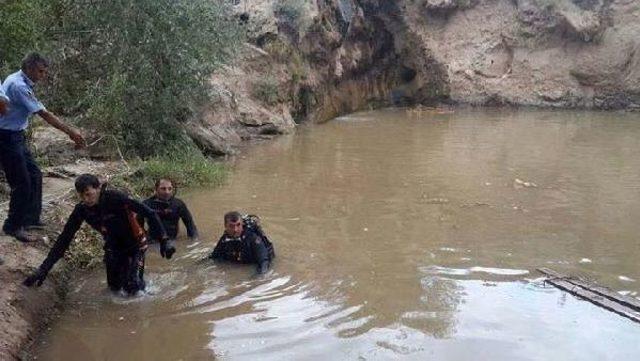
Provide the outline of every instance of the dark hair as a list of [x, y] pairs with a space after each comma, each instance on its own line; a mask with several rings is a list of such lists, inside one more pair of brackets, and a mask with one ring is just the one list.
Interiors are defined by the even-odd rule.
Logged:
[[175, 184], [173, 180], [167, 177], [163, 178], [158, 178], [155, 183], [155, 188], [157, 189], [162, 181], [166, 181], [170, 182], [173, 187], [175, 188]]
[[49, 67], [49, 60], [40, 54], [36, 52], [31, 52], [24, 57], [22, 61], [21, 70], [26, 71], [39, 64], [46, 66], [44, 67]]
[[100, 186], [100, 182], [98, 178], [94, 175], [90, 174], [82, 174], [76, 179], [75, 184], [76, 192], [81, 193], [85, 191], [90, 187], [94, 188], [98, 188]]
[[232, 211], [227, 213], [224, 215], [224, 223], [226, 224], [230, 222], [236, 222], [241, 219], [242, 219], [242, 215], [238, 212], [236, 211]]

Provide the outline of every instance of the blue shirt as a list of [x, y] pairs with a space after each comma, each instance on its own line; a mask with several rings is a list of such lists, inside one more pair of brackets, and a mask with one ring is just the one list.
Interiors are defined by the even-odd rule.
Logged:
[[28, 127], [28, 117], [32, 114], [45, 109], [44, 105], [36, 98], [33, 88], [34, 84], [21, 70], [8, 76], [2, 86], [5, 96], [9, 98], [8, 113], [4, 116], [0, 116], [0, 129], [16, 131], [22, 131]]
[[9, 98], [5, 95], [2, 87], [2, 83], [0, 81], [0, 101], [3, 101], [7, 103], [9, 102]]

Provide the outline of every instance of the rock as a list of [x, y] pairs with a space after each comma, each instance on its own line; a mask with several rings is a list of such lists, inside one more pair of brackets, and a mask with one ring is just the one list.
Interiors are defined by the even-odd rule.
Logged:
[[458, 5], [456, 0], [426, 0], [425, 4], [425, 8], [429, 10], [451, 10], [455, 9], [459, 6]]
[[469, 8], [474, 6], [477, 1], [473, 0], [426, 0], [424, 4], [424, 8], [430, 13], [437, 14], [449, 15], [456, 10]]
[[560, 18], [559, 25], [564, 27], [564, 30], [567, 35], [573, 36], [586, 42], [590, 42], [600, 34], [604, 30], [600, 14], [592, 12], [580, 12], [573, 9], [571, 10], [563, 10], [558, 12], [559, 20]]
[[213, 125], [207, 126], [200, 124], [188, 124], [185, 129], [189, 135], [204, 153], [218, 156], [232, 154], [234, 153], [233, 147], [239, 145], [241, 138], [230, 126], [221, 125], [217, 126]]

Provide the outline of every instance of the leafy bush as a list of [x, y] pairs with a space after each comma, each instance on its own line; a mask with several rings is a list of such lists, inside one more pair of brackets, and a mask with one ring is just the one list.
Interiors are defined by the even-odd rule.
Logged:
[[230, 60], [243, 36], [227, 2], [222, 0], [125, 0], [105, 1], [83, 0], [10, 0], [10, 13], [2, 5], [2, 29], [4, 34], [18, 34], [20, 39], [12, 40], [13, 35], [0, 35], [11, 37], [8, 49], [12, 56], [2, 55], [3, 63], [14, 67], [25, 52], [36, 47], [52, 56], [54, 66], [45, 96], [49, 108], [66, 115], [83, 115], [80, 119], [81, 125], [115, 137], [127, 155], [145, 158], [165, 154], [170, 147], [191, 145], [191, 141], [181, 127], [208, 98], [209, 77], [220, 65]]
[[114, 179], [109, 182], [117, 187], [131, 190], [135, 194], [142, 197], [150, 195], [153, 191], [155, 181], [159, 178], [167, 178], [172, 179], [177, 187], [184, 187], [208, 185], [216, 186], [221, 184], [224, 180], [227, 173], [227, 169], [222, 163], [214, 161], [198, 152], [197, 149], [188, 149], [184, 150], [177, 150], [173, 154], [165, 156], [151, 158], [145, 161], [136, 162], [133, 166], [138, 169], [131, 175]]
[[19, 65], [22, 58], [26, 52], [35, 48], [42, 39], [44, 35], [44, 30], [41, 25], [40, 0], [0, 0], [0, 67], [3, 79]]

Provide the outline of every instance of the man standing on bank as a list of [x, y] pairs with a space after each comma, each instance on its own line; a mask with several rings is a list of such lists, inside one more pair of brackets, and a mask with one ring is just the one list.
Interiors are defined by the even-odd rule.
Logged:
[[21, 242], [32, 242], [38, 239], [27, 233], [25, 229], [42, 227], [41, 219], [42, 203], [42, 174], [25, 141], [25, 131], [29, 124], [29, 117], [33, 114], [38, 114], [41, 118], [54, 127], [67, 134], [75, 143], [77, 148], [86, 148], [86, 141], [78, 130], [66, 124], [53, 114], [47, 110], [34, 94], [34, 85], [46, 77], [49, 64], [48, 60], [37, 53], [30, 53], [23, 60], [21, 70], [8, 76], [2, 86], [4, 92], [9, 101], [7, 113], [0, 116], [0, 161], [11, 190], [8, 216], [4, 223], [3, 228], [4, 233], [14, 237]]
[[[177, 237], [179, 229], [180, 218], [186, 227], [187, 235], [191, 241], [198, 241], [198, 231], [194, 222], [193, 218], [186, 205], [183, 201], [175, 197], [175, 187], [172, 180], [164, 178], [159, 178], [155, 184], [155, 194], [143, 202], [157, 214], [163, 225], [169, 238], [169, 245], [172, 246]], [[172, 258], [169, 254], [167, 258]]]

